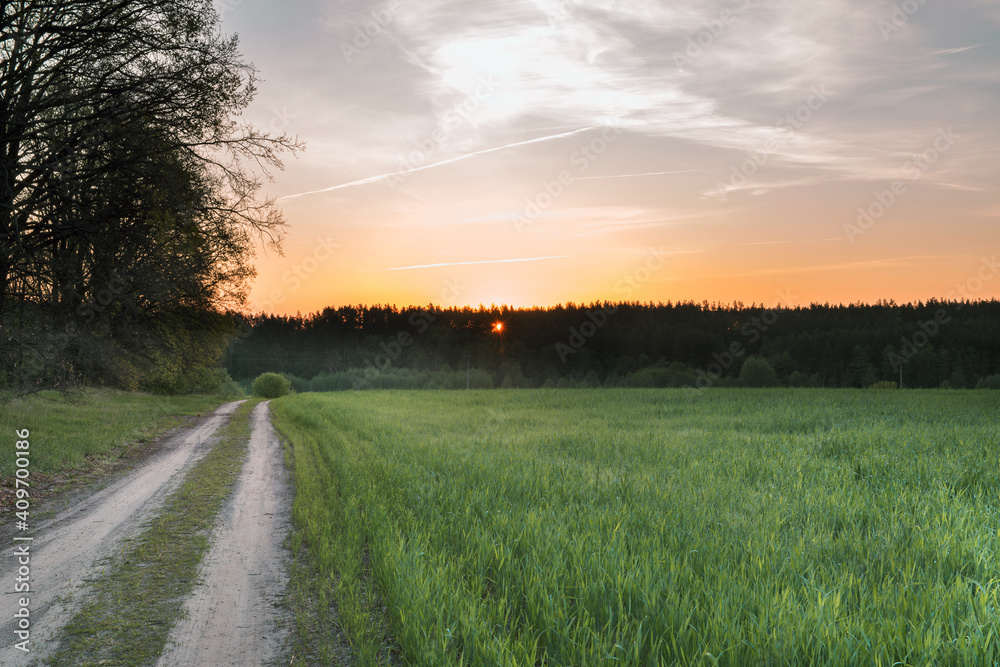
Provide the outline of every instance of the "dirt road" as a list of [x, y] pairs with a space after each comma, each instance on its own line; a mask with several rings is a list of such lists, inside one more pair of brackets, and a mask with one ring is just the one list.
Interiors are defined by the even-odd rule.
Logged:
[[247, 457], [235, 490], [212, 538], [212, 545], [201, 566], [202, 581], [186, 604], [187, 617], [175, 626], [157, 667], [172, 667], [182, 665], [265, 665], [278, 657], [285, 643], [291, 623], [276, 623], [287, 584], [286, 551], [281, 545], [290, 528], [291, 499], [280, 443], [269, 420], [268, 403], [260, 403], [252, 414], [253, 426]]
[[[120, 551], [125, 540], [139, 533], [145, 521], [155, 515], [164, 500], [181, 482], [188, 471], [212, 447], [214, 434], [240, 403], [234, 402], [222, 406], [195, 426], [184, 429], [167, 439], [153, 456], [126, 476], [101, 491], [70, 504], [53, 518], [34, 527], [34, 541], [30, 544], [31, 587], [30, 600], [31, 626], [30, 659], [39, 660], [55, 648], [53, 639], [58, 631], [72, 616], [77, 607], [76, 594], [90, 579], [100, 574], [102, 563], [110, 556]], [[8, 610], [18, 609], [16, 599], [25, 594], [13, 592], [18, 559], [14, 557], [14, 547], [5, 545], [0, 557], [1, 609]], [[0, 617], [0, 637], [4, 638], [0, 652], [0, 665], [25, 664], [27, 656], [13, 647], [15, 624], [9, 614]]]

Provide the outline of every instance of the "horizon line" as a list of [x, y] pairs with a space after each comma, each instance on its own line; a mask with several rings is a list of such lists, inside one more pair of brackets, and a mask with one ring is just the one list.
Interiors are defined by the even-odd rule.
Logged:
[[[431, 302], [426, 305], [411, 304], [404, 306], [386, 303], [330, 305], [303, 315], [300, 310], [298, 316], [304, 318], [331, 309], [352, 308], [356, 309], [389, 308], [398, 312], [410, 310], [426, 310], [430, 308], [444, 312], [470, 309], [480, 312], [497, 309], [512, 311], [525, 311], [592, 308], [612, 306], [617, 307], [625, 306], [645, 308], [688, 306], [693, 305], [703, 310], [731, 309], [738, 304], [745, 310], [757, 309], [770, 310], [805, 310], [813, 308], [886, 307], [896, 308], [921, 307], [944, 304], [976, 305], [994, 303], [1000, 303], [1000, 297], [949, 300], [944, 298], [930, 297], [921, 301], [896, 302], [892, 299], [869, 302], [812, 302], [805, 304], [768, 306], [763, 303], [752, 302], [748, 305], [738, 300], [730, 303], [702, 300], [654, 301], [621, 301], [597, 300], [586, 302], [565, 301], [550, 305], [515, 306], [505, 303], [451, 305], [443, 306]], [[289, 314], [267, 313], [260, 311], [249, 316], [268, 316], [297, 317]], [[237, 311], [229, 311], [238, 314], [244, 314]]]

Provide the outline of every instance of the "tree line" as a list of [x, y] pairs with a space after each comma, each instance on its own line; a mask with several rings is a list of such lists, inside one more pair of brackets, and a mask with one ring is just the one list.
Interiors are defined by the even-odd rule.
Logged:
[[242, 307], [253, 271], [254, 245], [279, 242], [283, 220], [271, 200], [261, 197], [260, 188], [272, 168], [281, 168], [280, 152], [302, 148], [293, 137], [274, 137], [236, 120], [256, 93], [257, 71], [241, 59], [236, 38], [223, 34], [211, 0], [25, 0], [2, 3], [0, 39], [0, 385], [26, 390], [80, 383], [185, 392], [211, 383], [235, 327], [226, 310]]
[[561, 305], [549, 308], [399, 308], [389, 305], [332, 307], [304, 316], [255, 315], [245, 322], [245, 334], [226, 350], [225, 366], [231, 377], [246, 381], [264, 372], [285, 373], [298, 391], [372, 388], [449, 387], [635, 386], [639, 387], [768, 386], [862, 387], [881, 386], [975, 388], [1000, 384], [1000, 301], [931, 301], [917, 303], [821, 304], [790, 308], [766, 308], [755, 304], [663, 303], [601, 303]]

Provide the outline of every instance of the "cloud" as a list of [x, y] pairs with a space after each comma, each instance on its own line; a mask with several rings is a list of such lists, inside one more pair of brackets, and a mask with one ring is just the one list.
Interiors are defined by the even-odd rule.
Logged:
[[[785, 164], [848, 169], [857, 162], [856, 147], [835, 137], [815, 134], [808, 126], [792, 133], [777, 123], [807, 100], [812, 86], [845, 81], [845, 58], [837, 42], [843, 31], [856, 31], [864, 21], [875, 24], [852, 0], [836, 0], [807, 10], [791, 0], [768, 2], [676, 2], [667, 7], [652, 0], [602, 1], [560, 0], [504, 3], [486, 2], [473, 6], [457, 0], [405, 4], [398, 20], [398, 38], [407, 55], [427, 76], [414, 92], [442, 113], [471, 90], [483, 75], [500, 81], [499, 89], [469, 123], [476, 133], [509, 131], [543, 121], [563, 126], [597, 126], [617, 117], [621, 128], [636, 135], [679, 138], [705, 147], [742, 152], [758, 149], [771, 139], [781, 144], [776, 157]], [[734, 97], [754, 98], [752, 104], [730, 105]], [[772, 111], [758, 115], [757, 107], [767, 103]]]
[[570, 180], [597, 180], [604, 179], [627, 178], [643, 177], [665, 175], [684, 173], [698, 173], [704, 171], [699, 169], [691, 169], [689, 170], [680, 170], [668, 171], [650, 172], [630, 174], [623, 174], [599, 176], [593, 176], [577, 177]]
[[558, 259], [572, 258], [575, 255], [558, 255], [554, 256], [492, 260], [471, 261], [449, 262], [399, 267], [386, 268], [385, 271], [395, 271], [419, 269], [444, 267], [448, 266], [475, 265], [505, 263], [512, 263], [531, 262]]
[[789, 240], [775, 241], [767, 241], [744, 243], [734, 244], [740, 246], [771, 245], [797, 244], [802, 243], [828, 242], [833, 241], [842, 241], [846, 240], [846, 237], [830, 237], [832, 238], [812, 239]]
[[[579, 259], [551, 265], [554, 282], [586, 284], [593, 276], [570, 268], [644, 244], [706, 248], [704, 270], [725, 239], [763, 243], [786, 237], [824, 240], [895, 179], [906, 178], [905, 164], [932, 147], [938, 128], [953, 127], [960, 140], [921, 177], [918, 189], [897, 212], [901, 244], [920, 252], [923, 218], [945, 220], [955, 243], [982, 243], [987, 223], [996, 217], [997, 112], [1000, 108], [1000, 52], [993, 38], [1000, 27], [1000, 5], [994, 0], [929, 1], [886, 37], [877, 22], [890, 19], [894, 2], [767, 0], [417, 0], [400, 3], [388, 26], [348, 62], [342, 48], [387, 0], [304, 0], [289, 4], [246, 3], [225, 17], [240, 33], [267, 80], [260, 87], [261, 127], [286, 106], [291, 130], [309, 143], [309, 150], [276, 178], [293, 230], [344, 236], [345, 245], [380, 249], [376, 254], [357, 253], [358, 265], [372, 271], [404, 271], [407, 288], [433, 278], [437, 259], [494, 255], [532, 263], [572, 253]], [[518, 235], [509, 220], [564, 169], [578, 181], [540, 214], [530, 234]], [[576, 171], [568, 156], [613, 118], [623, 132], [586, 172]], [[774, 267], [783, 270], [800, 250], [823, 251], [813, 270], [865, 270], [834, 242], [782, 246], [792, 257]], [[498, 83], [417, 163], [410, 158], [444, 123], [449, 113], [470, 100], [483, 76]], [[418, 172], [424, 174], [398, 190], [359, 187]], [[828, 101], [803, 111], [815, 89], [829, 91]], [[764, 163], [743, 171], [748, 159], [765, 154]], [[242, 33], [258, 14], [259, 32]], [[916, 275], [918, 263], [897, 268]], [[748, 221], [755, 227], [734, 235]]]
[[[473, 4], [460, 0], [418, 0], [401, 4], [384, 32], [353, 66], [337, 68], [352, 109], [337, 143], [324, 144], [324, 159], [334, 164], [387, 172], [367, 179], [350, 180], [330, 189], [351, 187], [442, 165], [474, 155], [490, 143], [511, 144], [519, 137], [553, 128], [600, 126], [613, 117], [632, 136], [678, 138], [704, 150], [730, 152], [732, 159], [776, 141], [768, 171], [795, 171], [797, 181], [810, 172], [817, 178], [873, 180], [884, 176], [884, 149], [915, 150], [926, 119], [955, 113], [945, 94], [960, 86], [978, 96], [989, 95], [986, 81], [973, 88], [972, 78], [989, 78], [988, 68], [953, 69], [949, 59], [917, 57], [972, 51], [983, 45], [971, 39], [960, 42], [970, 46], [933, 50], [927, 37], [911, 25], [885, 41], [876, 26], [887, 8], [856, 0], [836, 0], [809, 6], [793, 0], [679, 0], [666, 5], [656, 0], [486, 0]], [[434, 164], [408, 169], [385, 168], [424, 142], [445, 115], [470, 95], [484, 76], [499, 81], [498, 89], [436, 148]], [[778, 124], [801, 107], [816, 85], [832, 90], [831, 104], [813, 112], [809, 121], [794, 129]], [[382, 2], [359, 3], [338, 28], [341, 39]], [[989, 5], [972, 3], [972, 14], [984, 18]], [[935, 7], [921, 8], [920, 20], [931, 20]], [[895, 124], [894, 132], [885, 132], [882, 122]]]

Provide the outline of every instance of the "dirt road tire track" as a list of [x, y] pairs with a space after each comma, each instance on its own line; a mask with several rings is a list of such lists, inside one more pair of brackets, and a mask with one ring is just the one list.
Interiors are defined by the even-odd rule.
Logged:
[[31, 628], [30, 655], [13, 648], [15, 624], [12, 618], [17, 599], [26, 594], [12, 592], [18, 560], [13, 555], [15, 547], [5, 543], [0, 560], [0, 580], [3, 592], [0, 635], [4, 640], [0, 650], [0, 665], [26, 664], [41, 660], [55, 648], [53, 641], [57, 633], [72, 616], [79, 603], [77, 593], [100, 571], [101, 563], [120, 550], [125, 540], [139, 534], [145, 522], [155, 515], [167, 496], [178, 487], [191, 467], [212, 448], [216, 431], [227, 421], [240, 402], [232, 402], [222, 406], [193, 427], [183, 429], [167, 439], [158, 452], [138, 468], [106, 488], [68, 506], [51, 519], [36, 526], [27, 534], [35, 537], [31, 545], [31, 590], [30, 595]]
[[291, 495], [280, 442], [270, 422], [268, 402], [256, 406], [252, 415], [252, 432], [245, 461], [235, 489], [222, 513], [200, 571], [201, 582], [185, 605], [187, 616], [175, 626], [157, 667], [238, 665], [243, 666], [271, 664], [277, 660], [286, 646], [291, 626], [290, 620], [278, 621], [285, 613], [284, 601], [290, 553], [282, 546], [290, 529]]

